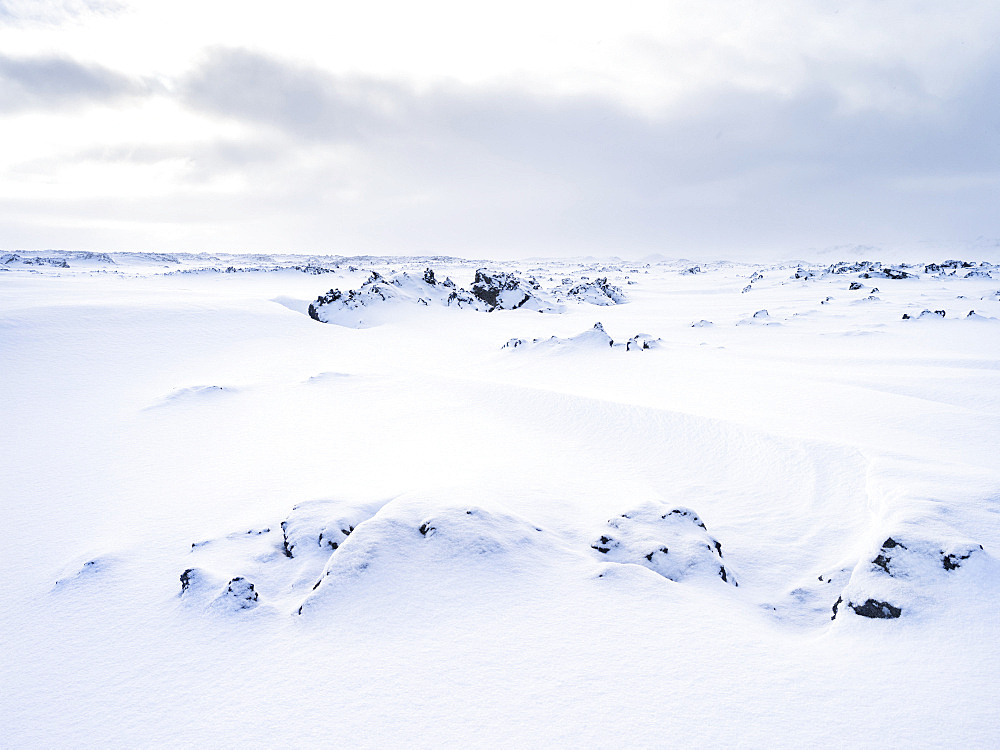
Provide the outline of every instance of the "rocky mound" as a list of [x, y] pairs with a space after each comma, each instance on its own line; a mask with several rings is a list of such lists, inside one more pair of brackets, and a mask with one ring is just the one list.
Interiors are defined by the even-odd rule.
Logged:
[[782, 325], [779, 321], [774, 320], [769, 314], [768, 309], [757, 310], [751, 317], [738, 320], [736, 326], [759, 325]]
[[849, 580], [832, 607], [832, 620], [848, 614], [877, 619], [893, 619], [929, 606], [934, 597], [934, 589], [943, 584], [953, 584], [961, 577], [987, 564], [987, 556], [981, 545], [957, 538], [943, 542], [894, 534], [885, 540], [873, 554], [862, 559], [853, 570]]
[[440, 507], [428, 512], [425, 506], [403, 502], [392, 502], [385, 506], [372, 518], [359, 525], [346, 541], [331, 554], [311, 589], [295, 611], [300, 615], [308, 615], [339, 604], [344, 590], [364, 578], [391, 578], [396, 581], [402, 578], [435, 575], [454, 577], [515, 574], [520, 570], [545, 564], [546, 557], [558, 551], [559, 544], [554, 537], [524, 519], [475, 507]]
[[622, 348], [626, 351], [639, 351], [657, 348], [662, 344], [661, 339], [653, 337], [649, 334], [639, 333], [624, 342], [616, 342], [607, 333], [599, 321], [590, 329], [574, 336], [566, 338], [553, 336], [547, 339], [534, 339], [530, 341], [517, 338], [510, 339], [502, 348], [512, 349], [521, 348], [567, 352], [591, 349]]
[[609, 283], [605, 276], [592, 281], [586, 281], [570, 288], [567, 292], [567, 296], [586, 303], [604, 306], [627, 303], [627, 299], [620, 288]]
[[709, 535], [699, 517], [690, 510], [652, 503], [611, 520], [589, 548], [571, 543], [521, 517], [472, 505], [437, 504], [422, 500], [401, 498], [364, 504], [337, 500], [319, 500], [297, 504], [280, 526], [251, 529], [192, 544], [188, 563], [180, 573], [178, 598], [186, 606], [225, 615], [245, 616], [266, 613], [292, 613], [303, 615], [342, 605], [360, 583], [425, 586], [472, 576], [497, 580], [524, 574], [535, 575], [541, 570], [579, 566], [580, 572], [606, 571], [606, 563], [642, 565], [673, 581], [708, 580], [737, 585], [730, 569], [723, 564], [721, 543]]
[[692, 579], [717, 579], [737, 587], [737, 581], [722, 562], [722, 547], [720, 542], [708, 534], [706, 527], [695, 512], [685, 508], [672, 508], [658, 504], [649, 504], [608, 521], [605, 528], [590, 546], [608, 561], [641, 565], [673, 581]]
[[489, 272], [485, 269], [478, 269], [470, 292], [483, 304], [486, 311], [491, 311], [499, 309], [510, 310], [523, 308], [540, 312], [555, 312], [559, 311], [553, 303], [539, 296], [539, 285], [530, 281], [526, 281], [512, 274], [504, 272]]
[[370, 278], [357, 289], [343, 292], [336, 288], [318, 297], [308, 308], [308, 315], [316, 321], [354, 327], [365, 327], [378, 322], [376, 311], [393, 304], [435, 305], [489, 312], [500, 309], [506, 310], [523, 308], [543, 312], [561, 312], [560, 308], [539, 296], [527, 282], [509, 273], [489, 273], [482, 269], [478, 270], [471, 291], [462, 290], [449, 278], [439, 282], [432, 269], [428, 268], [419, 278], [404, 272], [386, 277], [375, 271], [371, 272]]

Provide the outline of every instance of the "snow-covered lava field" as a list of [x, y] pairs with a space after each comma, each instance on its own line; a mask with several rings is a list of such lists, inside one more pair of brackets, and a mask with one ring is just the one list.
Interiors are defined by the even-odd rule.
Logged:
[[291, 746], [992, 747], [1000, 739], [1000, 268], [973, 258], [789, 264], [535, 260], [514, 263], [455, 259], [39, 252], [0, 254], [0, 344], [4, 585], [0, 619], [3, 747]]

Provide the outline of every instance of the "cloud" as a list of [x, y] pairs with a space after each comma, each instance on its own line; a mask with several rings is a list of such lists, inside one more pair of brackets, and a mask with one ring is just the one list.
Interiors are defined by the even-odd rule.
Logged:
[[289, 64], [264, 55], [238, 49], [216, 49], [209, 53], [205, 62], [195, 71], [182, 80], [179, 89], [183, 101], [195, 110], [275, 127], [295, 136], [322, 141], [341, 139], [357, 140], [373, 129], [382, 127], [399, 110], [412, 108], [412, 98], [401, 85], [371, 78], [332, 75], [318, 69]]
[[101, 66], [84, 64], [64, 57], [45, 57], [19, 58], [0, 54], [0, 112], [13, 112], [28, 109], [64, 108], [145, 96], [158, 87], [150, 82], [131, 78]]
[[[598, 200], [620, 196], [647, 201], [664, 191], [739, 183], [749, 192], [765, 186], [775, 199], [790, 199], [805, 186], [828, 189], [888, 180], [980, 171], [998, 163], [1000, 144], [994, 129], [1000, 109], [989, 93], [1000, 69], [997, 64], [944, 99], [931, 99], [903, 69], [872, 65], [870, 76], [902, 91], [893, 106], [856, 107], [830, 80], [831, 73], [818, 64], [811, 79], [790, 96], [720, 85], [687, 96], [660, 117], [640, 115], [603, 97], [545, 97], [512, 88], [442, 85], [418, 93], [398, 82], [334, 75], [241, 50], [218, 50], [180, 86], [185, 102], [196, 110], [268, 127], [312, 142], [349, 144], [390, 153], [400, 170], [421, 170], [433, 183], [496, 176], [495, 190], [502, 190], [505, 173], [527, 170], [569, 183]], [[866, 71], [856, 70], [851, 77], [864, 80]]]
[[[655, 116], [601, 95], [546, 96], [515, 84], [476, 85], [442, 82], [417, 88], [401, 80], [335, 73], [248, 50], [218, 48], [157, 95], [176, 98], [192, 117], [219, 121], [202, 142], [112, 144], [68, 155], [65, 161], [114, 162], [142, 169], [161, 161], [182, 165], [156, 174], [165, 192], [154, 201], [109, 201], [104, 208], [78, 204], [80, 217], [93, 210], [134, 222], [130, 242], [138, 245], [142, 222], [175, 223], [193, 237], [210, 216], [218, 227], [211, 240], [256, 249], [280, 245], [288, 249], [518, 255], [569, 252], [680, 252], [741, 247], [751, 250], [1000, 234], [994, 203], [1000, 183], [1000, 105], [991, 94], [1000, 79], [1000, 55], [994, 56], [942, 93], [930, 93], [905, 66], [876, 63], [834, 67], [820, 60], [806, 61], [807, 76], [792, 90], [717, 84], [686, 94]], [[14, 106], [65, 106], [146, 96], [155, 89], [109, 70], [53, 59], [23, 61], [0, 57], [0, 86], [12, 85]]]
[[0, 23], [15, 26], [57, 26], [73, 21], [77, 21], [93, 15], [110, 16], [122, 13], [125, 8], [124, 4], [113, 0], [0, 0]]

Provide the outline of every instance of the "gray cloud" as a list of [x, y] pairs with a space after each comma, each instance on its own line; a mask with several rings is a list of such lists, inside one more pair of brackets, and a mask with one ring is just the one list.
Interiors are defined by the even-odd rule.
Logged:
[[348, 147], [363, 155], [360, 170], [376, 212], [392, 218], [400, 239], [426, 235], [481, 242], [486, 231], [497, 242], [514, 242], [528, 235], [552, 243], [628, 243], [654, 247], [670, 241], [727, 243], [752, 239], [764, 244], [805, 236], [819, 243], [857, 237], [1000, 231], [991, 203], [1000, 180], [1000, 108], [992, 94], [1000, 76], [1000, 60], [993, 60], [942, 99], [931, 98], [905, 69], [883, 65], [849, 71], [853, 79], [867, 78], [875, 89], [898, 92], [893, 101], [853, 109], [838, 88], [833, 71], [816, 62], [810, 80], [790, 97], [720, 86], [688, 97], [660, 117], [642, 117], [610, 101], [594, 97], [545, 98], [514, 89], [443, 86], [418, 93], [396, 82], [333, 75], [239, 50], [217, 50], [180, 86], [186, 104], [200, 111], [262, 125], [312, 149]]
[[[199, 189], [195, 198], [178, 183], [174, 193], [148, 205], [113, 202], [102, 208], [83, 202], [71, 210], [83, 217], [95, 212], [142, 221], [219, 225], [214, 242], [236, 242], [249, 249], [281, 246], [287, 249], [517, 255], [574, 252], [656, 252], [691, 254], [702, 251], [758, 253], [846, 243], [871, 243], [1000, 235], [995, 207], [1000, 186], [1000, 104], [992, 95], [1000, 81], [1000, 55], [986, 61], [944, 96], [932, 97], [905, 68], [875, 65], [844, 71], [815, 61], [807, 81], [788, 96], [722, 85], [690, 95], [659, 116], [642, 116], [608, 99], [594, 96], [544, 97], [513, 87], [474, 87], [444, 84], [419, 91], [401, 82], [335, 74], [242, 50], [216, 49], [168, 92], [197, 114], [236, 120], [249, 127], [250, 138], [150, 147], [139, 143], [66, 156], [66, 160], [153, 162], [178, 158], [189, 161], [181, 179]], [[14, 61], [0, 56], [0, 86], [13, 79], [20, 106], [112, 100], [149, 93], [144, 83], [66, 61]], [[863, 108], [844, 96], [843, 75], [892, 96]], [[239, 173], [244, 191], [212, 193], [212, 178]], [[241, 231], [249, 221], [254, 227], [251, 241]]]
[[0, 112], [10, 112], [28, 109], [64, 108], [93, 103], [106, 103], [130, 97], [141, 97], [157, 89], [156, 85], [146, 81], [134, 79], [100, 66], [84, 64], [67, 58], [51, 57], [18, 58], [0, 54]]
[[180, 83], [181, 98], [192, 108], [206, 112], [272, 126], [295, 136], [314, 140], [357, 139], [391, 119], [393, 111], [412, 108], [412, 99], [400, 85], [369, 78], [334, 76], [319, 70], [292, 65], [244, 50], [221, 49], [212, 51], [203, 65]]

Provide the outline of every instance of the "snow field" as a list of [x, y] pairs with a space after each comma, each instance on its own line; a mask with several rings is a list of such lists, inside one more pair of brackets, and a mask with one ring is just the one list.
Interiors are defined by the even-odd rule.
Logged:
[[[120, 258], [120, 269], [36, 267], [0, 275], [0, 330], [5, 390], [2, 462], [8, 597], [0, 631], [14, 657], [1, 666], [6, 698], [0, 700], [6, 745], [257, 745], [340, 741], [354, 745], [557, 744], [796, 746], [831, 741], [850, 746], [988, 746], [998, 729], [991, 701], [1000, 661], [996, 644], [1000, 393], [1000, 282], [990, 278], [867, 279], [852, 293], [856, 273], [792, 279], [792, 268], [702, 264], [700, 274], [680, 274], [685, 264], [589, 269], [555, 261], [532, 273], [548, 295], [568, 277], [609, 278], [628, 298], [615, 306], [563, 300], [564, 312], [460, 310], [404, 303], [379, 312], [380, 324], [360, 329], [310, 320], [307, 304], [332, 287], [360, 288], [369, 269], [313, 275], [290, 271], [158, 275], [134, 258]], [[414, 259], [374, 269], [420, 275], [427, 264], [467, 289], [476, 267]], [[599, 321], [608, 339], [623, 344], [641, 330], [662, 343], [651, 350], [572, 344]], [[548, 341], [553, 335], [568, 345], [502, 348], [511, 339]], [[901, 319], [924, 309], [947, 309], [946, 318]]]

